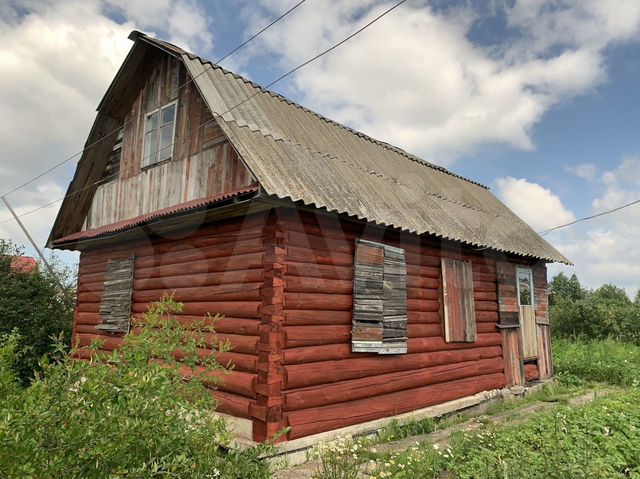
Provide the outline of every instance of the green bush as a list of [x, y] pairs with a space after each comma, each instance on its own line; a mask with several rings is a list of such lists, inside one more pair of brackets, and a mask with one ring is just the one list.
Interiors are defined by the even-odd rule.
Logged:
[[79, 361], [66, 352], [63, 344], [57, 344], [58, 362], [42, 362], [42, 371], [28, 388], [14, 387], [18, 380], [10, 372], [12, 357], [17, 350], [17, 335], [6, 337], [0, 346], [0, 464], [0, 478], [111, 478], [124, 477], [147, 478], [169, 477], [210, 478], [269, 478], [268, 467], [257, 458], [266, 448], [255, 448], [241, 452], [230, 449], [230, 438], [223, 419], [213, 414], [216, 405], [208, 385], [225, 373], [215, 360], [216, 353], [204, 358], [199, 353], [205, 345], [217, 351], [225, 351], [226, 345], [213, 340], [203, 322], [186, 329], [171, 314], [181, 311], [181, 305], [167, 298], [151, 308], [140, 320], [135, 321], [136, 333], [125, 336], [122, 347], [108, 355], [97, 355], [98, 344], [77, 353], [91, 356], [91, 360]]
[[578, 384], [587, 382], [599, 382], [626, 387], [638, 387], [640, 383], [640, 347], [634, 344], [618, 342], [613, 340], [573, 341], [558, 339], [553, 341], [553, 353], [554, 369], [558, 379], [568, 384]]
[[14, 367], [20, 382], [24, 385], [28, 384], [34, 375], [34, 371], [39, 368], [38, 363], [43, 356], [52, 353], [52, 337], [62, 335], [62, 341], [69, 347], [73, 320], [73, 307], [69, 300], [74, 298], [75, 284], [75, 276], [71, 270], [52, 258], [53, 269], [62, 281], [66, 291], [66, 297], [50, 274], [41, 268], [29, 273], [14, 271], [11, 267], [11, 258], [22, 254], [21, 250], [11, 243], [0, 239], [0, 335], [9, 334], [14, 330], [18, 331], [20, 356], [14, 361]]

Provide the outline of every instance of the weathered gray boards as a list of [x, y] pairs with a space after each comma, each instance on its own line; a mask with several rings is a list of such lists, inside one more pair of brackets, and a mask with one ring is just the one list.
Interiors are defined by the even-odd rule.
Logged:
[[97, 325], [97, 329], [115, 333], [129, 333], [131, 313], [131, 300], [133, 288], [134, 256], [128, 258], [108, 261], [105, 276], [104, 291], [99, 311], [100, 315], [100, 324]]
[[356, 255], [354, 289], [354, 308], [352, 332], [352, 352], [376, 352], [380, 354], [401, 354], [407, 352], [407, 335], [406, 274], [405, 253], [403, 249], [359, 239], [356, 243]]

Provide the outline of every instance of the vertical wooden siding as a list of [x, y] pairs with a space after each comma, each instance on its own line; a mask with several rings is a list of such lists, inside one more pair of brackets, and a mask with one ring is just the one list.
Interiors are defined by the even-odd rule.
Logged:
[[[507, 373], [507, 379], [512, 378], [513, 382], [508, 382], [508, 386], [520, 384], [525, 380], [540, 379], [546, 379], [553, 376], [548, 305], [547, 278], [547, 269], [545, 263], [541, 262], [532, 266], [534, 289], [534, 298], [535, 318], [529, 318], [532, 327], [527, 330], [515, 329], [525, 335], [524, 340], [529, 342], [523, 352], [521, 343], [520, 350], [526, 355], [527, 351], [536, 351], [537, 362], [526, 365], [522, 371], [526, 378], [519, 376], [516, 371], [517, 363], [508, 356], [516, 353], [514, 338], [504, 338], [512, 347], [504, 350], [507, 370], [510, 364], [513, 370]], [[505, 319], [510, 320], [510, 315], [515, 314], [519, 310], [515, 272], [520, 263], [504, 260], [497, 263], [498, 271], [500, 315]], [[511, 333], [504, 330], [505, 337]], [[532, 372], [535, 367], [536, 373]]]
[[354, 242], [357, 237], [380, 242], [382, 238], [334, 218], [290, 211], [285, 213], [287, 240], [287, 265], [284, 286], [284, 318], [285, 346], [283, 354], [284, 396], [284, 419], [291, 428], [290, 439], [397, 414], [504, 386], [505, 382], [501, 335], [497, 331], [498, 311], [495, 262], [479, 255], [449, 254], [472, 261], [475, 306], [478, 336], [474, 343], [446, 343], [443, 336], [441, 313], [441, 252], [439, 248], [423, 246], [407, 238], [381, 241], [406, 249], [407, 279], [408, 354], [389, 356], [351, 352], [350, 336], [353, 301]]
[[547, 269], [545, 263], [539, 263], [533, 267], [533, 274], [535, 301], [535, 313], [538, 332], [538, 343], [539, 359], [538, 366], [540, 379], [546, 379], [553, 376], [551, 337], [549, 318], [548, 289], [547, 278]]
[[[126, 115], [123, 134], [120, 173], [118, 178], [98, 187], [83, 229], [89, 229], [120, 221], [192, 200], [232, 192], [255, 181], [224, 136], [192, 82], [175, 91], [189, 79], [184, 66], [176, 59], [167, 55], [163, 55]], [[177, 109], [172, 161], [142, 169], [145, 117], [147, 112], [176, 99]]]
[[[215, 393], [221, 412], [249, 419], [256, 394], [257, 368], [261, 299], [261, 289], [263, 282], [263, 236], [265, 214], [256, 214], [245, 218], [230, 220], [202, 228], [188, 238], [177, 240], [162, 239], [142, 240], [132, 244], [92, 250], [81, 254], [78, 287], [78, 299], [75, 317], [74, 338], [83, 346], [98, 338], [105, 339], [104, 349], [109, 351], [121, 344], [121, 335], [101, 332], [97, 328], [107, 260], [135, 256], [134, 284], [132, 297], [134, 315], [146, 311], [148, 304], [159, 299], [165, 291], [175, 292], [175, 300], [184, 303], [184, 310], [177, 318], [186, 323], [201, 319], [206, 313], [226, 315], [214, 325], [220, 339], [228, 339], [233, 347], [232, 351], [218, 356], [221, 362], [235, 364], [232, 373], [221, 376], [223, 382]], [[209, 350], [202, 350], [203, 355], [209, 354]]]

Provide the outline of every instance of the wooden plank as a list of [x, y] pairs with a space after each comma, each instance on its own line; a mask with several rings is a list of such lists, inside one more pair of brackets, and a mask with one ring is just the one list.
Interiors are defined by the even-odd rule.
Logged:
[[506, 329], [502, 331], [502, 346], [504, 362], [504, 368], [507, 387], [524, 384], [524, 366], [522, 362], [521, 341], [518, 329]]
[[465, 341], [470, 342], [474, 342], [476, 338], [475, 301], [474, 294], [474, 285], [472, 271], [472, 266], [470, 262], [460, 262], [461, 272], [461, 285], [463, 292], [462, 307], [464, 311], [465, 329]]
[[539, 367], [540, 379], [546, 379], [553, 376], [552, 356], [550, 332], [550, 326], [538, 324], [538, 342], [539, 360], [538, 365]]
[[406, 273], [405, 250], [388, 245], [384, 245], [383, 301], [383, 347], [378, 353], [383, 354], [403, 354], [407, 352], [407, 300]]
[[535, 318], [535, 310], [533, 306], [520, 306], [521, 327], [523, 346], [523, 359], [538, 358], [538, 340], [537, 335], [538, 329]]

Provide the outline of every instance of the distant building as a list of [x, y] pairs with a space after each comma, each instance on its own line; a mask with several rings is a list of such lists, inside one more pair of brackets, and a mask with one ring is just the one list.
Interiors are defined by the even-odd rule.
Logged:
[[25, 273], [29, 273], [35, 271], [37, 268], [37, 263], [35, 258], [24, 256], [16, 256], [11, 259], [11, 271], [19, 271]]

